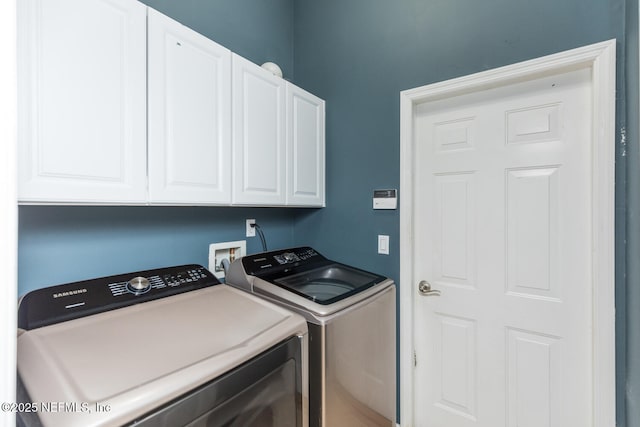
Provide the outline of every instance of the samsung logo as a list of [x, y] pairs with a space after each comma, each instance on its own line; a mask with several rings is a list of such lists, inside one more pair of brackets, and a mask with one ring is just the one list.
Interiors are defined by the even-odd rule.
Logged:
[[77, 289], [75, 290], [62, 292], [53, 294], [53, 299], [58, 298], [81, 294], [86, 293], [87, 289], [85, 288], [81, 288], [83, 289]]

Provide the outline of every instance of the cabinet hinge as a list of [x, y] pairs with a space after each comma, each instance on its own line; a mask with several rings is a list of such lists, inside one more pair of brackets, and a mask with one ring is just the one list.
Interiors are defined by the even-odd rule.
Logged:
[[417, 365], [417, 357], [415, 349], [413, 352], [413, 359], [414, 367], [418, 366]]

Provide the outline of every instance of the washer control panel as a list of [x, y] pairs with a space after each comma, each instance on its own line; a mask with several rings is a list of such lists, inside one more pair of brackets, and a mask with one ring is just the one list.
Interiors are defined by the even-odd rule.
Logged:
[[310, 247], [299, 247], [279, 251], [275, 251], [246, 256], [242, 258], [243, 267], [248, 274], [252, 275], [261, 276], [279, 271], [286, 270], [295, 267], [302, 267], [320, 262], [327, 262], [326, 258]]
[[214, 285], [220, 283], [214, 275], [202, 266], [194, 264], [143, 271], [77, 282], [39, 289], [28, 293], [21, 299], [18, 310], [18, 328], [28, 330], [128, 306]]
[[278, 263], [283, 264], [300, 261], [300, 260], [299, 256], [292, 252], [284, 252], [286, 253], [275, 255], [274, 254], [274, 258]]

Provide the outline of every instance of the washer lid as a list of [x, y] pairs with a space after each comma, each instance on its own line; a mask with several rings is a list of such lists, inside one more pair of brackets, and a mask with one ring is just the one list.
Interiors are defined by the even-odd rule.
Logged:
[[322, 305], [328, 305], [367, 289], [386, 279], [382, 276], [337, 263], [333, 263], [310, 270], [272, 280], [275, 284]]
[[[40, 413], [44, 425], [89, 426], [122, 424], [226, 372], [289, 337], [306, 332], [306, 323], [303, 318], [268, 302], [225, 285], [219, 285], [23, 332], [18, 337], [18, 371], [33, 402], [67, 402], [87, 405], [94, 411]], [[96, 404], [108, 405], [109, 411], [95, 411]]]

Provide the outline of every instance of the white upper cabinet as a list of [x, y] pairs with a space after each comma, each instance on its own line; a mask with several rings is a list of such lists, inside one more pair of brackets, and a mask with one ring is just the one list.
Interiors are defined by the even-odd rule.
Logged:
[[146, 199], [146, 6], [130, 0], [22, 0], [18, 2], [19, 124], [19, 201], [30, 203], [144, 203]]
[[233, 113], [233, 192], [232, 203], [244, 205], [284, 205], [286, 201], [286, 135], [285, 131], [286, 119], [285, 81], [257, 65], [233, 53], [232, 59]]
[[19, 203], [36, 204], [113, 204], [299, 206], [325, 206], [325, 102], [181, 24], [135, 0], [19, 0], [18, 5], [18, 121]]
[[299, 206], [325, 206], [325, 101], [292, 84], [287, 83], [287, 204]]
[[187, 204], [231, 204], [231, 51], [155, 10], [148, 9], [148, 114], [149, 198], [151, 203]]

